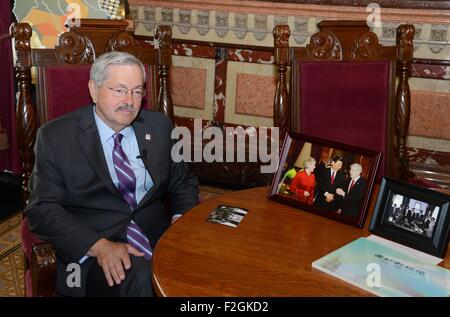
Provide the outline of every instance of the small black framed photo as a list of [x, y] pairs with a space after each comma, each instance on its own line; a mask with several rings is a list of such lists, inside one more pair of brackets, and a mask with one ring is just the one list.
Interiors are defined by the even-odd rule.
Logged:
[[268, 198], [283, 203], [305, 210], [351, 225], [361, 228], [364, 223], [375, 179], [382, 156], [381, 152], [374, 151], [292, 132], [288, 132], [285, 138], [282, 149], [278, 168], [273, 178]]
[[390, 178], [383, 177], [369, 228], [369, 231], [377, 235], [418, 250], [441, 258], [445, 255], [447, 245], [450, 226], [450, 196], [440, 192]]

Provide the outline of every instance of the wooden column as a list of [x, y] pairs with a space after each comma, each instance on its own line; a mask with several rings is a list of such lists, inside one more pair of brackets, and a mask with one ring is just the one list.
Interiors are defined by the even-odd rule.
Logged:
[[171, 64], [172, 50], [171, 45], [172, 31], [169, 26], [158, 26], [155, 36], [155, 42], [157, 41], [159, 46], [158, 53], [158, 69], [160, 80], [160, 90], [158, 102], [158, 111], [165, 113], [174, 123], [174, 117], [173, 104], [171, 96], [169, 81], [169, 67]]
[[274, 37], [275, 57], [275, 62], [277, 74], [275, 95], [274, 102], [274, 126], [279, 127], [280, 131], [279, 130], [280, 141], [284, 140], [286, 133], [290, 128], [290, 113], [289, 96], [286, 81], [286, 72], [289, 59], [289, 44], [290, 30], [288, 25], [277, 25], [274, 29], [273, 33]]
[[36, 107], [32, 103], [30, 92], [31, 80], [31, 52], [30, 39], [32, 35], [32, 29], [28, 23], [16, 23], [11, 26], [10, 32], [14, 42], [14, 67], [18, 88], [18, 94], [16, 108], [16, 130], [18, 141], [19, 156], [22, 167], [22, 202], [24, 207], [29, 197], [28, 184], [29, 180], [34, 163], [34, 154], [33, 150], [36, 137]]
[[398, 53], [398, 71], [399, 81], [396, 94], [395, 106], [395, 123], [396, 137], [395, 144], [396, 150], [393, 152], [398, 153], [398, 166], [395, 172], [398, 172], [398, 177], [402, 179], [407, 179], [411, 177], [409, 169], [408, 159], [406, 149], [406, 142], [409, 126], [411, 105], [410, 92], [408, 81], [411, 73], [411, 63], [413, 55], [413, 39], [415, 32], [414, 26], [410, 24], [399, 25], [397, 29], [397, 35], [396, 37]]

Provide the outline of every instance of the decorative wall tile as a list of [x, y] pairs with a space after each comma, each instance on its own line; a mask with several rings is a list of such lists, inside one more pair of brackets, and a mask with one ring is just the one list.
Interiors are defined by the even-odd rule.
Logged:
[[174, 20], [173, 13], [173, 9], [169, 8], [162, 8], [161, 11], [161, 20], [162, 24], [169, 25], [173, 25]]
[[215, 75], [215, 63], [214, 59], [204, 58], [199, 58], [191, 56], [180, 56], [172, 55], [171, 88], [174, 105], [175, 116], [189, 118], [200, 118], [206, 120], [213, 120], [214, 81]]
[[207, 34], [209, 31], [209, 11], [198, 11], [197, 14], [197, 21], [196, 28], [199, 34], [203, 36]]
[[429, 45], [430, 48], [432, 52], [436, 54], [440, 52], [444, 49], [447, 38], [447, 33], [448, 25], [445, 25], [440, 24], [436, 25], [432, 25], [430, 36], [430, 41], [433, 42], [439, 42], [437, 43], [433, 43]]
[[145, 23], [144, 23], [141, 21], [138, 23], [142, 23], [147, 31], [153, 32], [155, 30], [156, 26], [156, 8], [154, 7], [149, 7], [145, 6], [143, 10], [144, 17], [143, 19]]
[[394, 40], [395, 42], [396, 34], [396, 30], [398, 26], [398, 24], [390, 23], [384, 23], [383, 22], [382, 29], [381, 41], [385, 41], [387, 40], [389, 42]]
[[424, 24], [420, 24], [414, 23], [415, 31], [414, 40], [417, 40], [421, 38], [423, 25]]
[[254, 29], [253, 33], [256, 39], [261, 41], [262, 40], [266, 37], [268, 31], [267, 28], [267, 15], [255, 15], [254, 18]]
[[274, 17], [274, 25], [283, 25], [288, 24], [288, 17], [286, 16], [278, 16], [278, 15]]
[[292, 36], [297, 44], [304, 44], [308, 36], [308, 18], [296, 17], [295, 18], [294, 23], [294, 27], [293, 31]]
[[[180, 106], [201, 109], [205, 109], [205, 93], [206, 71], [205, 69], [199, 69], [186, 67], [172, 66], [170, 72], [172, 88], [171, 90], [173, 102], [176, 106]], [[183, 89], [175, 89], [178, 87], [183, 87]]]
[[242, 39], [246, 36], [248, 29], [247, 23], [248, 21], [248, 15], [244, 13], [236, 13], [235, 15], [234, 28], [234, 32], [236, 36], [238, 39]]
[[221, 38], [225, 37], [227, 35], [228, 31], [228, 13], [226, 12], [216, 12], [215, 19], [215, 31], [217, 35]]
[[[270, 65], [263, 65], [255, 63], [228, 61], [227, 69], [226, 92], [225, 90], [226, 100], [224, 123], [259, 127], [263, 126], [268, 127], [273, 126], [273, 119], [268, 109], [273, 108], [273, 101], [275, 88], [273, 72], [273, 67]], [[227, 56], [233, 56], [229, 52]], [[249, 112], [253, 114], [245, 114]]]
[[450, 140], [450, 94], [442, 93], [437, 93], [422, 91], [411, 91], [411, 113], [409, 134], [429, 137], [434, 138]]
[[191, 29], [192, 24], [191, 23], [191, 10], [184, 9], [180, 9], [179, 12], [179, 22], [178, 27], [181, 33], [184, 34], [188, 34]]
[[273, 100], [275, 93], [275, 78], [270, 76], [265, 76], [241, 73], [237, 74], [236, 89], [236, 105], [235, 112], [238, 114], [242, 114], [272, 118], [273, 116]]

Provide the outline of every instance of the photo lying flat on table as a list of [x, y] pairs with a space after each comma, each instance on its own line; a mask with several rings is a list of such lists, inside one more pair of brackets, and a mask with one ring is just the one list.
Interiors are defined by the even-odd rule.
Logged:
[[357, 227], [363, 226], [374, 182], [381, 159], [382, 153], [290, 132], [286, 135], [280, 157], [280, 165], [273, 179], [269, 195], [269, 199], [288, 204], [303, 210], [307, 210]]
[[418, 250], [441, 258], [445, 255], [450, 227], [450, 196], [435, 190], [425, 188], [398, 180], [385, 177], [382, 180], [373, 215], [370, 223], [369, 230], [377, 235]]
[[225, 225], [232, 227], [236, 227], [240, 223], [247, 213], [248, 209], [227, 205], [219, 205], [214, 209], [212, 213], [208, 216], [207, 221], [213, 223], [217, 223]]

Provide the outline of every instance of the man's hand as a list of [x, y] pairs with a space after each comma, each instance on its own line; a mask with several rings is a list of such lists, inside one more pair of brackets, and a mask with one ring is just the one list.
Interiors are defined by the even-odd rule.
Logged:
[[304, 191], [304, 196], [306, 197], [310, 196], [310, 193], [308, 191]]
[[336, 192], [337, 194], [343, 197], [345, 197], [345, 192], [342, 190], [344, 189], [338, 188], [337, 187]]
[[102, 238], [91, 247], [87, 253], [90, 256], [96, 257], [98, 263], [103, 270], [109, 287], [115, 284], [120, 284], [125, 278], [125, 270], [127, 270], [131, 267], [131, 263], [129, 255], [130, 254], [141, 257], [145, 254], [140, 252], [129, 244], [116, 242], [112, 242], [104, 238]]
[[334, 195], [329, 193], [328, 193], [324, 196], [326, 196], [326, 202], [328, 202], [328, 203], [334, 200]]

